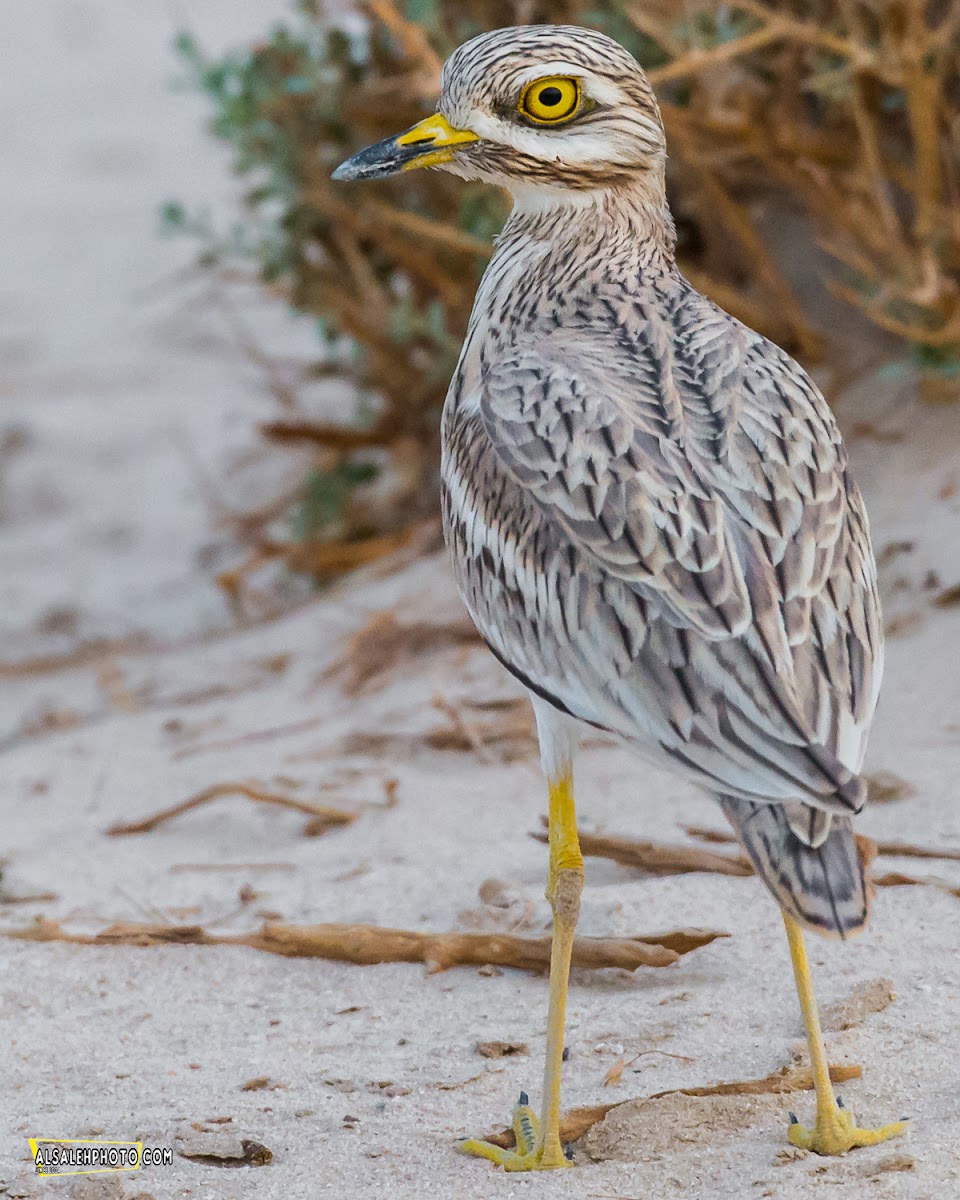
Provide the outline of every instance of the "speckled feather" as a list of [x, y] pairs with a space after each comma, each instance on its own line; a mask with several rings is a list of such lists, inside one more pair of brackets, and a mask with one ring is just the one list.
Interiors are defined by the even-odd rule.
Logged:
[[[699, 295], [675, 268], [672, 225], [662, 192], [662, 144], [650, 141], [651, 122], [660, 130], [655, 102], [638, 66], [621, 49], [596, 63], [597, 40], [571, 46], [568, 31], [502, 31], [461, 48], [446, 67], [444, 101], [453, 120], [488, 87], [492, 110], [516, 91], [515, 62], [586, 59], [585, 68], [628, 77], [637, 124], [632, 175], [622, 162], [596, 187], [597, 166], [564, 161], [563, 152], [539, 163], [535, 177], [550, 195], [529, 199], [529, 165], [513, 145], [473, 150], [457, 167], [462, 174], [516, 178], [518, 201], [483, 281], [443, 417], [444, 518], [459, 585], [472, 616], [495, 655], [534, 692], [568, 714], [612, 732], [715, 793], [777, 900], [806, 925], [843, 934], [864, 924], [868, 904], [862, 866], [847, 815], [862, 808], [866, 790], [859, 772], [879, 687], [883, 650], [875, 569], [864, 511], [832, 413], [814, 384], [789, 356]], [[561, 201], [563, 189], [579, 190], [576, 204]]]

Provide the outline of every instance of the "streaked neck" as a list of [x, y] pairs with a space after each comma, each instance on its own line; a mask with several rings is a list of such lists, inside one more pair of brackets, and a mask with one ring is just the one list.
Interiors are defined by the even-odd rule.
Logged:
[[575, 190], [522, 184], [513, 187], [514, 207], [498, 240], [498, 248], [522, 241], [538, 243], [563, 253], [588, 254], [602, 244], [607, 254], [627, 257], [636, 265], [650, 264], [669, 269], [674, 265], [676, 240], [675, 228], [660, 182], [648, 185], [599, 190]]

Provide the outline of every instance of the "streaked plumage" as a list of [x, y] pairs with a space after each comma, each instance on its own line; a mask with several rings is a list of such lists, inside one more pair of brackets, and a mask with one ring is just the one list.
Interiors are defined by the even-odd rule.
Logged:
[[[864, 511], [832, 413], [814, 384], [783, 351], [733, 319], [693, 289], [675, 268], [671, 222], [662, 197], [662, 136], [638, 197], [628, 183], [574, 205], [520, 202], [502, 234], [481, 288], [443, 418], [444, 517], [461, 593], [496, 656], [535, 692], [582, 721], [613, 731], [716, 794], [768, 885], [798, 920], [841, 934], [864, 924], [867, 903], [848, 816], [862, 807], [866, 788], [858, 775], [881, 678], [882, 644], [875, 571]], [[458, 80], [445, 113], [452, 124], [463, 117], [458, 99], [501, 54], [525, 58], [527, 41], [545, 56], [539, 30], [497, 32], [462, 48], [446, 68]], [[610, 61], [599, 35], [565, 51], [567, 59], [619, 77], [623, 60]], [[490, 149], [476, 166], [465, 148], [459, 170], [486, 176], [496, 169]], [[767, 841], [784, 816], [791, 832]], [[636, 94], [652, 107], [652, 96], [638, 84]], [[781, 804], [781, 813], [745, 807]]]
[[427, 164], [503, 185], [516, 201], [481, 284], [442, 419], [443, 520], [461, 594], [491, 650], [532, 692], [549, 794], [550, 898], [554, 921], [542, 1118], [538, 1124], [524, 1092], [514, 1113], [516, 1153], [471, 1138], [461, 1148], [514, 1172], [569, 1166], [560, 1141], [560, 1083], [567, 984], [583, 876], [573, 797], [572, 767], [579, 724], [601, 727], [701, 785], [716, 797], [760, 875], [782, 907], [818, 1095], [815, 1127], [790, 1126], [792, 1144], [831, 1155], [901, 1134], [905, 1123], [861, 1130], [834, 1097], [800, 925], [842, 936], [865, 925], [869, 900], [862, 857], [849, 820], [866, 800], [860, 769], [881, 682], [882, 642], [876, 573], [862, 500], [850, 477], [841, 437], [823, 396], [790, 356], [699, 295], [677, 270], [664, 182], [666, 152], [659, 110], [644, 73], [627, 52], [602, 34], [566, 27], [527, 27], [484, 34], [459, 49], [445, 65], [438, 113], [404, 133], [362, 151], [335, 172], [342, 179], [374, 178]]

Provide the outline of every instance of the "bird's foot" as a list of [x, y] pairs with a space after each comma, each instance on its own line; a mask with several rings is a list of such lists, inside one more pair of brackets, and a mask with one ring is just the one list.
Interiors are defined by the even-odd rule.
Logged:
[[512, 1125], [516, 1140], [516, 1150], [508, 1150], [479, 1139], [468, 1139], [459, 1144], [459, 1149], [462, 1153], [487, 1159], [509, 1172], [546, 1170], [569, 1167], [574, 1164], [566, 1156], [557, 1136], [541, 1139], [538, 1120], [529, 1104], [527, 1094], [522, 1092], [513, 1112]]
[[842, 1101], [838, 1099], [837, 1104], [831, 1108], [818, 1112], [815, 1127], [811, 1130], [801, 1125], [791, 1112], [788, 1139], [792, 1145], [822, 1155], [840, 1155], [854, 1148], [876, 1145], [897, 1136], [907, 1130], [908, 1120], [902, 1120], [875, 1129], [863, 1129], [856, 1126], [852, 1114], [843, 1107]]

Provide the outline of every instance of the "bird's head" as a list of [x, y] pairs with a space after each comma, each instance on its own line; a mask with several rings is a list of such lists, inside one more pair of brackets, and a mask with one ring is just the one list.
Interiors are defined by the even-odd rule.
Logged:
[[666, 153], [660, 113], [649, 82], [635, 59], [620, 44], [597, 32], [579, 27], [542, 25], [502, 29], [476, 37], [458, 48], [445, 64], [437, 113], [403, 133], [364, 149], [335, 170], [335, 180], [373, 179], [421, 167], [441, 167], [463, 177], [497, 183], [519, 196], [561, 190], [584, 193], [641, 184], [660, 192]]

